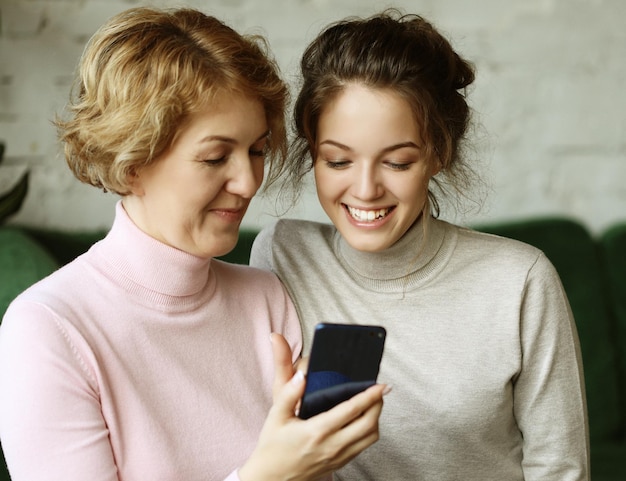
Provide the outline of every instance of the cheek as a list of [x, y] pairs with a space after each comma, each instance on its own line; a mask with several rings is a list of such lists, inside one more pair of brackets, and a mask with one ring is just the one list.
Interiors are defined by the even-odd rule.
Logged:
[[257, 186], [257, 190], [261, 185], [263, 181], [265, 173], [265, 163], [263, 162], [258, 162], [258, 164], [254, 165], [253, 169], [253, 173]]
[[320, 191], [321, 193], [322, 187], [325, 183], [324, 178], [324, 176], [318, 163], [316, 162], [314, 165], [313, 170], [315, 186], [318, 193], [319, 195]]
[[321, 201], [334, 197], [336, 191], [338, 190], [337, 185], [339, 180], [337, 176], [333, 176], [329, 169], [319, 168], [315, 167], [314, 170], [315, 188], [316, 186], [317, 195]]
[[411, 204], [413, 204], [416, 209], [420, 210], [423, 206], [423, 204], [428, 194], [429, 181], [431, 177], [424, 172], [421, 172], [410, 180], [401, 184], [397, 184], [394, 192], [397, 197], [405, 200]]

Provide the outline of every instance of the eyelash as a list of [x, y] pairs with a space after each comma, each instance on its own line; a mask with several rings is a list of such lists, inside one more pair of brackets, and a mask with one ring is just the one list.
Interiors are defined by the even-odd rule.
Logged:
[[[219, 158], [213, 159], [206, 159], [202, 162], [210, 166], [217, 166], [222, 164], [226, 162], [228, 158], [228, 154]], [[265, 149], [253, 150], [255, 149], [250, 149], [248, 154], [252, 157], [260, 157], [264, 158], [266, 155]]]
[[327, 165], [327, 166], [333, 169], [340, 169], [347, 166], [347, 165], [351, 162], [346, 160], [334, 161], [327, 160], [325, 161]]
[[[351, 162], [347, 160], [334, 161], [326, 160], [326, 164], [329, 168], [338, 170], [347, 167]], [[386, 162], [384, 164], [393, 170], [398, 171], [404, 171], [409, 169], [411, 164], [409, 163], [401, 163]]]
[[253, 150], [252, 149], [248, 151], [250, 155], [256, 157], [265, 157], [266, 155], [266, 151], [265, 149]]
[[207, 159], [203, 160], [203, 163], [210, 166], [217, 166], [222, 164], [226, 161], [227, 157], [226, 156], [222, 156], [222, 157], [215, 159]]
[[387, 162], [386, 165], [387, 165], [392, 169], [398, 171], [404, 171], [409, 169], [411, 164], [407, 163], [399, 163]]

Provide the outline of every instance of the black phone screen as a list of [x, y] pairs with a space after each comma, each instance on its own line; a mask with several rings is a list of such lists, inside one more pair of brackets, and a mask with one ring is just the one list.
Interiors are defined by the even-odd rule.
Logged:
[[327, 410], [375, 384], [378, 374], [386, 336], [386, 330], [380, 326], [321, 323], [316, 326], [310, 355], [305, 392], [298, 417], [305, 419]]

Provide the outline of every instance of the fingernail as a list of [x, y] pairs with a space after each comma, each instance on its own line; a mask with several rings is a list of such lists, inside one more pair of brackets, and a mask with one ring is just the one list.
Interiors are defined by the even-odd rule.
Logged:
[[290, 382], [295, 385], [297, 385], [304, 381], [304, 374], [302, 371], [298, 370], [294, 375], [291, 380]]
[[390, 385], [386, 385], [382, 392], [383, 396], [386, 395], [391, 392], [392, 388]]

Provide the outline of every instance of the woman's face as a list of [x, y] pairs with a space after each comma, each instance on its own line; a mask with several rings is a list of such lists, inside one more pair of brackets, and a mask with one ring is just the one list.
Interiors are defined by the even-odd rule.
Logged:
[[123, 199], [124, 208], [139, 228], [159, 241], [199, 257], [206, 258], [222, 255], [233, 249], [238, 239], [239, 226], [251, 200], [262, 183], [264, 171], [264, 156], [268, 133], [265, 111], [261, 103], [246, 97], [229, 95], [190, 117], [169, 149], [149, 166], [140, 170], [133, 181], [133, 193]]
[[408, 103], [392, 90], [372, 89], [353, 83], [323, 110], [319, 120], [314, 169], [317, 193], [323, 208], [346, 241], [355, 249], [371, 252], [381, 251], [391, 246], [402, 237], [420, 215], [427, 199], [429, 179], [436, 173], [435, 162], [425, 158], [419, 129]]

